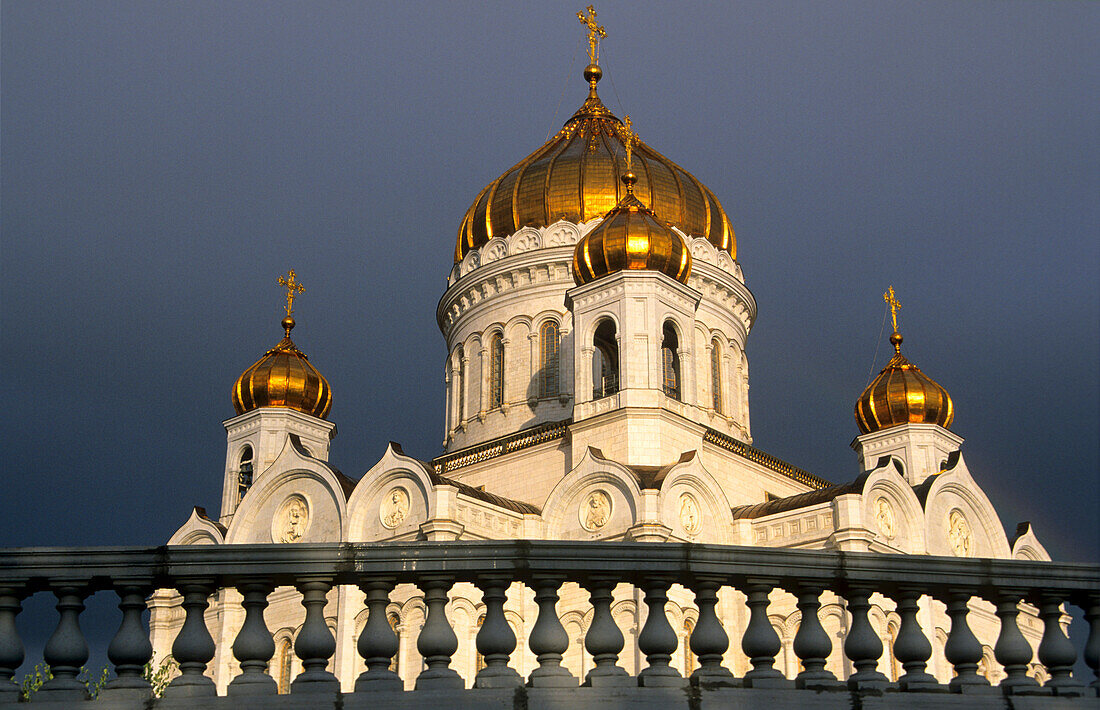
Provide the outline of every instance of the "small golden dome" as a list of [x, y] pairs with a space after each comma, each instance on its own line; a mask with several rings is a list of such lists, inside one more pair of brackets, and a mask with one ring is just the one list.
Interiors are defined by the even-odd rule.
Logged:
[[908, 423], [928, 423], [950, 428], [954, 417], [953, 403], [948, 393], [943, 387], [921, 372], [917, 366], [909, 362], [900, 352], [902, 336], [895, 331], [890, 338], [896, 352], [887, 365], [864, 391], [855, 406], [855, 416], [861, 433], [865, 434]]
[[[601, 216], [616, 206], [624, 195], [618, 179], [627, 171], [621, 132], [622, 122], [603, 105], [595, 90], [603, 71], [593, 63], [583, 70], [590, 87], [588, 99], [551, 139], [483, 189], [465, 215], [457, 237], [455, 263], [460, 262], [469, 251], [481, 247], [495, 236], [507, 236], [526, 226], [543, 227], [563, 219], [579, 224]], [[637, 196], [663, 218], [690, 236], [707, 238], [713, 245], [736, 258], [736, 240], [728, 218], [715, 195], [688, 172], [641, 141], [634, 148], [634, 170], [638, 175]]]
[[617, 205], [605, 215], [601, 223], [580, 239], [575, 248], [572, 269], [575, 282], [580, 286], [612, 273], [630, 269], [658, 271], [686, 284], [691, 268], [691, 257], [683, 239], [656, 218], [655, 214], [634, 196], [633, 189], [637, 179], [631, 171], [621, 178], [628, 192]]
[[323, 419], [327, 417], [332, 403], [331, 389], [327, 381], [290, 339], [290, 332], [295, 325], [294, 319], [288, 315], [282, 322], [285, 332], [285, 337], [239, 377], [233, 387], [231, 398], [238, 415], [263, 407], [281, 407], [290, 408]]

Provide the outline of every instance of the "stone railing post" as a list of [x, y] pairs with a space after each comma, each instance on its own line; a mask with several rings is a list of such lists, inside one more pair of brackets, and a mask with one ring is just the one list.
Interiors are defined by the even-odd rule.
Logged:
[[403, 684], [398, 674], [390, 669], [391, 660], [399, 649], [399, 641], [390, 624], [387, 614], [390, 593], [394, 588], [395, 584], [393, 579], [375, 577], [360, 585], [366, 596], [366, 605], [368, 609], [368, 618], [357, 643], [358, 654], [364, 659], [367, 669], [360, 674], [355, 683], [355, 693], [371, 690], [403, 690]]
[[558, 599], [558, 590], [564, 579], [560, 576], [536, 575], [532, 580], [532, 585], [535, 590], [535, 600], [538, 607], [538, 616], [529, 636], [529, 647], [536, 656], [539, 666], [532, 671], [527, 684], [534, 687], [577, 687], [579, 682], [561, 663], [563, 655], [568, 648], [569, 638], [557, 615], [556, 606]]
[[1007, 676], [998, 684], [1004, 693], [1009, 694], [1035, 693], [1039, 691], [1039, 686], [1036, 680], [1026, 675], [1034, 654], [1033, 650], [1020, 630], [1018, 625], [1019, 605], [1024, 593], [1001, 589], [997, 599], [996, 613], [1001, 623], [1000, 631], [994, 648], [995, 658], [1004, 668]]
[[848, 634], [844, 643], [845, 654], [852, 662], [857, 671], [848, 678], [848, 686], [853, 690], [862, 690], [883, 691], [890, 683], [886, 676], [877, 670], [878, 661], [883, 651], [883, 644], [870, 622], [868, 614], [870, 607], [869, 598], [873, 592], [867, 588], [854, 587], [848, 590], [846, 595], [847, 607], [852, 619]]
[[146, 608], [145, 599], [152, 590], [148, 584], [126, 584], [116, 587], [123, 618], [119, 628], [108, 648], [108, 658], [114, 666], [117, 677], [106, 685], [102, 695], [106, 698], [121, 694], [149, 697], [152, 692], [151, 684], [143, 676], [145, 665], [152, 659], [153, 649], [142, 616]]
[[336, 649], [335, 639], [325, 620], [324, 609], [327, 602], [327, 595], [332, 586], [331, 579], [324, 577], [302, 577], [295, 588], [303, 595], [302, 604], [305, 609], [305, 620], [294, 644], [295, 653], [302, 662], [303, 670], [291, 683], [291, 693], [339, 692], [339, 682], [333, 673], [327, 670], [328, 664]]
[[1084, 659], [1087, 665], [1092, 671], [1094, 678], [1090, 685], [1100, 696], [1100, 594], [1093, 594], [1085, 599], [1081, 604], [1085, 612], [1084, 616], [1090, 627], [1089, 635], [1084, 651]]
[[692, 684], [703, 687], [734, 686], [739, 685], [731, 671], [722, 665], [722, 660], [729, 646], [729, 638], [718, 617], [715, 610], [718, 600], [717, 593], [724, 581], [722, 577], [695, 576], [692, 587], [699, 612], [699, 616], [689, 641], [690, 652], [695, 653], [699, 661], [699, 667], [695, 669], [690, 678]]
[[767, 688], [784, 688], [792, 685], [779, 670], [774, 668], [775, 657], [781, 649], [781, 640], [769, 621], [767, 610], [769, 603], [769, 594], [775, 586], [773, 581], [749, 579], [745, 587], [750, 616], [741, 643], [743, 652], [748, 656], [753, 667], [743, 678], [744, 687]]
[[797, 676], [795, 680], [796, 687], [802, 689], [830, 689], [844, 686], [831, 671], [824, 670], [832, 648], [831, 640], [822, 626], [819, 618], [821, 587], [808, 585], [797, 587], [797, 607], [801, 614], [801, 620], [793, 642], [793, 651], [801, 661], [804, 669]]
[[453, 581], [450, 577], [431, 575], [423, 575], [419, 586], [423, 589], [427, 612], [426, 619], [417, 641], [417, 648], [428, 667], [418, 675], [415, 685], [416, 689], [436, 689], [451, 690], [464, 688], [464, 681], [455, 670], [449, 667], [451, 658], [458, 648], [458, 640], [446, 617], [445, 608]]
[[905, 691], [942, 691], [947, 689], [940, 685], [934, 677], [926, 671], [927, 663], [932, 653], [932, 646], [920, 625], [918, 617], [919, 609], [919, 600], [922, 595], [922, 589], [910, 587], [900, 587], [895, 595], [898, 613], [901, 619], [900, 629], [894, 643], [894, 655], [901, 664], [905, 672], [898, 681], [899, 688]]
[[644, 600], [647, 606], [647, 617], [638, 637], [638, 648], [645, 655], [648, 666], [639, 673], [639, 684], [643, 686], [684, 686], [689, 682], [669, 663], [678, 646], [678, 636], [667, 619], [666, 606], [668, 601], [667, 592], [672, 583], [671, 578], [650, 576], [645, 578], [642, 583], [645, 594]]
[[205, 622], [204, 615], [208, 605], [208, 598], [213, 590], [213, 579], [182, 579], [177, 584], [177, 589], [183, 597], [182, 605], [185, 612], [184, 622], [172, 646], [172, 653], [182, 674], [171, 681], [165, 692], [165, 698], [209, 696], [217, 695], [213, 680], [205, 675], [206, 666], [214, 656], [216, 648]]
[[241, 673], [231, 680], [227, 688], [227, 695], [276, 695], [278, 690], [277, 683], [268, 673], [268, 665], [275, 651], [275, 645], [264, 619], [264, 611], [268, 605], [268, 596], [274, 588], [268, 580], [250, 580], [237, 586], [243, 597], [242, 605], [245, 611], [245, 618], [232, 646], [233, 655], [240, 663]]
[[478, 651], [485, 660], [485, 666], [477, 673], [474, 683], [474, 688], [502, 688], [519, 687], [523, 685], [523, 681], [518, 672], [508, 665], [510, 657], [516, 646], [516, 637], [505, 617], [503, 608], [507, 597], [506, 593], [512, 577], [505, 575], [482, 575], [478, 580], [478, 585], [483, 592], [482, 599], [486, 607], [485, 619], [476, 637], [475, 643]]
[[59, 613], [58, 626], [45, 645], [42, 657], [49, 665], [53, 675], [52, 679], [43, 684], [35, 700], [62, 701], [87, 700], [89, 696], [84, 683], [77, 678], [83, 666], [89, 658], [89, 649], [79, 623], [79, 617], [84, 608], [84, 600], [88, 592], [83, 582], [59, 581], [52, 586], [58, 601], [56, 607]]
[[964, 591], [950, 593], [946, 598], [947, 613], [951, 621], [951, 629], [944, 648], [944, 656], [952, 664], [956, 674], [949, 683], [949, 688], [954, 692], [973, 692], [988, 689], [990, 685], [988, 680], [977, 673], [978, 665], [982, 659], [982, 646], [970, 628], [967, 619], [970, 594]]
[[14, 681], [14, 674], [23, 662], [25, 653], [23, 644], [19, 636], [15, 620], [21, 609], [22, 589], [14, 586], [2, 586], [0, 590], [0, 702], [17, 701], [21, 689]]
[[1049, 594], [1040, 595], [1039, 614], [1044, 623], [1044, 631], [1038, 649], [1039, 661], [1045, 665], [1051, 676], [1044, 686], [1052, 689], [1056, 695], [1073, 696], [1081, 695], [1083, 691], [1083, 684], [1072, 676], [1072, 671], [1076, 658], [1076, 650], [1061, 628], [1062, 607], [1060, 597]]
[[590, 575], [586, 584], [593, 607], [593, 618], [585, 637], [585, 648], [591, 655], [595, 664], [585, 678], [584, 685], [592, 687], [623, 686], [635, 686], [638, 682], [626, 672], [618, 663], [619, 656], [625, 644], [624, 636], [614, 620], [610, 607], [617, 580], [614, 576]]

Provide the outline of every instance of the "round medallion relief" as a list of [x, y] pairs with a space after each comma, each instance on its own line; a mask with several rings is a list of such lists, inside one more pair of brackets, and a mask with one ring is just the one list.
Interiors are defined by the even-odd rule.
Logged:
[[680, 521], [684, 531], [690, 535], [695, 535], [701, 530], [702, 522], [699, 505], [693, 496], [689, 493], [682, 493], [679, 500], [680, 506]]
[[390, 529], [397, 528], [406, 518], [410, 509], [410, 498], [407, 490], [401, 487], [395, 487], [384, 496], [380, 504], [379, 514], [383, 526]]
[[971, 555], [973, 548], [972, 531], [962, 511], [955, 509], [948, 514], [948, 539], [955, 556], [966, 557]]
[[610, 519], [612, 510], [612, 504], [611, 497], [605, 491], [596, 490], [589, 493], [585, 498], [578, 511], [581, 525], [584, 529], [590, 532], [596, 532], [606, 526]]
[[293, 494], [282, 503], [272, 521], [272, 541], [279, 543], [293, 543], [301, 541], [305, 536], [308, 530], [310, 522], [310, 510], [308, 501], [301, 494]]
[[896, 519], [893, 507], [889, 500], [884, 497], [878, 497], [875, 502], [875, 520], [880, 531], [887, 540], [891, 540], [897, 535], [897, 526]]

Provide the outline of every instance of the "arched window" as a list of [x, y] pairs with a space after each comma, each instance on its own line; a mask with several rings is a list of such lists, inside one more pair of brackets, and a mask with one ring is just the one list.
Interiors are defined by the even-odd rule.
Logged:
[[503, 335], [498, 332], [491, 336], [489, 349], [490, 361], [490, 395], [489, 408], [492, 409], [501, 407], [503, 403], [504, 383], [504, 352]]
[[242, 500], [249, 487], [252, 485], [253, 477], [253, 452], [251, 446], [245, 446], [240, 457], [238, 469], [238, 501]]
[[460, 425], [465, 419], [465, 400], [466, 378], [466, 371], [464, 350], [461, 344], [456, 351], [457, 367], [457, 376], [455, 385], [457, 388], [457, 418]]
[[696, 668], [696, 659], [690, 648], [690, 639], [693, 632], [695, 624], [691, 619], [684, 619], [682, 645], [684, 653], [684, 677], [690, 677], [692, 673]]
[[401, 650], [401, 633], [399, 629], [400, 619], [396, 614], [389, 614], [388, 618], [389, 624], [397, 640], [397, 649], [392, 657], [389, 670], [399, 674]]
[[278, 651], [276, 655], [278, 672], [278, 694], [288, 694], [290, 689], [293, 655], [292, 657], [292, 642], [288, 637], [280, 643]]
[[663, 329], [663, 338], [661, 351], [663, 378], [663, 389], [666, 396], [680, 400], [680, 366], [677, 335], [671, 323], [666, 322]]
[[721, 414], [723, 411], [722, 398], [721, 362], [722, 358], [721, 345], [719, 338], [713, 338], [711, 345], [711, 374], [712, 396], [713, 408], [715, 412]]
[[540, 325], [539, 333], [540, 355], [539, 385], [538, 390], [540, 399], [559, 395], [559, 362], [560, 332], [557, 322], [553, 320], [547, 320]]
[[619, 361], [615, 323], [608, 318], [599, 323], [594, 334], [593, 371], [593, 398], [597, 399], [615, 394], [619, 388], [619, 376], [618, 367]]
[[[475, 673], [479, 672], [486, 667], [486, 663], [484, 655], [478, 650], [476, 650], [475, 672]], [[474, 644], [476, 649], [476, 636], [480, 631], [485, 621], [485, 616], [483, 613], [478, 619], [476, 624]]]

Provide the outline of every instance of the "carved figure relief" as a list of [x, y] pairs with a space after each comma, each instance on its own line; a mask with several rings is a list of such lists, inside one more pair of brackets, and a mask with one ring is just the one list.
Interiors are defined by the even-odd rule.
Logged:
[[590, 532], [596, 532], [603, 528], [610, 520], [612, 507], [611, 498], [607, 493], [601, 490], [597, 490], [592, 492], [586, 497], [579, 510], [580, 521], [583, 528]]
[[884, 497], [878, 497], [875, 502], [875, 518], [878, 528], [887, 540], [891, 540], [897, 535], [897, 525], [894, 510], [889, 500]]
[[955, 556], [966, 557], [971, 556], [973, 548], [971, 528], [960, 510], [954, 509], [948, 515], [948, 539]]
[[387, 528], [391, 529], [395, 528], [403, 522], [407, 516], [410, 509], [410, 499], [407, 491], [400, 487], [395, 487], [384, 497], [380, 505], [380, 518], [383, 525]]
[[690, 535], [694, 535], [698, 533], [702, 526], [702, 520], [698, 503], [690, 493], [683, 493], [680, 497], [680, 521], [684, 531]]
[[272, 538], [275, 543], [293, 543], [301, 541], [307, 533], [310, 521], [309, 505], [305, 498], [298, 494], [293, 494], [282, 503], [272, 521]]

